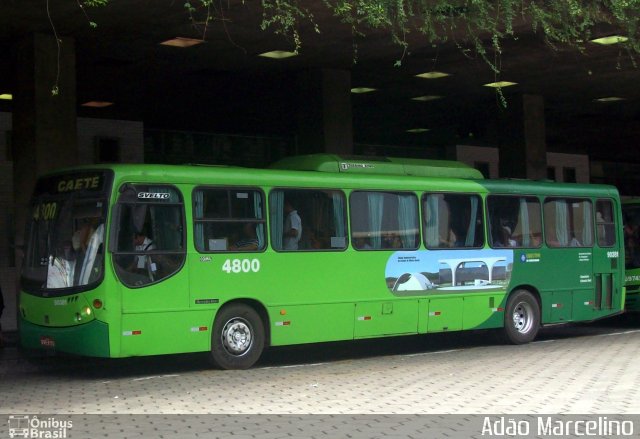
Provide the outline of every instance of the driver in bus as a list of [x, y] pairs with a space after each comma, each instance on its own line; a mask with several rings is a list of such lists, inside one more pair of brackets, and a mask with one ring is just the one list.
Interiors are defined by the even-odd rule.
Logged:
[[[140, 254], [135, 256], [133, 263], [129, 266], [129, 271], [138, 272], [142, 274], [148, 274], [149, 271], [154, 272], [155, 265], [147, 255]], [[146, 236], [143, 232], [134, 232], [133, 237], [134, 250], [139, 253], [143, 253], [152, 250], [156, 249], [156, 247], [152, 240]]]

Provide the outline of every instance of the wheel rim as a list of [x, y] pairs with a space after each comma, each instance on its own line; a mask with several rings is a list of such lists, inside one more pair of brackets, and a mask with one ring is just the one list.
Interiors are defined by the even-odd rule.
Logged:
[[235, 356], [241, 356], [247, 353], [250, 349], [253, 343], [253, 339], [252, 328], [248, 321], [237, 316], [236, 318], [230, 319], [224, 326], [221, 336], [223, 346], [228, 353]]
[[531, 329], [533, 325], [533, 308], [529, 303], [525, 302], [520, 302], [514, 307], [513, 316], [513, 324], [515, 329], [520, 333], [528, 333]]

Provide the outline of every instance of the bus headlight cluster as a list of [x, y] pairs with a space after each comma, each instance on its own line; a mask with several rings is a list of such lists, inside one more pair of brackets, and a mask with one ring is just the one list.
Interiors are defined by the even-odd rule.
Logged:
[[85, 306], [81, 311], [81, 312], [76, 313], [75, 318], [76, 321], [78, 322], [82, 321], [83, 317], [89, 317], [92, 313], [92, 311], [90, 307], [89, 306]]

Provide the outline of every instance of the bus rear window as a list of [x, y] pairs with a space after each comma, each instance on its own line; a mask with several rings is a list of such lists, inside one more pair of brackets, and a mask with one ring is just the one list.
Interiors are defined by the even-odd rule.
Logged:
[[598, 200], [596, 203], [596, 225], [598, 245], [602, 247], [610, 247], [616, 245], [616, 230], [614, 218], [615, 217], [613, 204], [611, 200]]

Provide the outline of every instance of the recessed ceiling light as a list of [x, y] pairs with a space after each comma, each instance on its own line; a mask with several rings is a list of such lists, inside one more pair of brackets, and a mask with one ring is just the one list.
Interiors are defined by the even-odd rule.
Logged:
[[627, 99], [620, 97], [610, 96], [612, 97], [605, 97], [594, 99], [595, 102], [602, 102], [600, 103], [612, 102], [623, 101]]
[[597, 38], [590, 41], [597, 44], [606, 45], [611, 45], [620, 43], [628, 41], [628, 38], [623, 36], [617, 35], [614, 35], [610, 36], [598, 38]]
[[204, 42], [202, 39], [196, 39], [181, 37], [176, 37], [176, 38], [165, 41], [159, 44], [163, 45], [184, 48], [193, 46], [201, 44]]
[[426, 128], [412, 128], [414, 129], [410, 129], [406, 130], [406, 132], [411, 133], [422, 133], [430, 131], [430, 129]]
[[450, 75], [447, 73], [435, 71], [429, 71], [431, 72], [420, 73], [422, 74], [417, 74], [416, 77], [427, 79], [436, 79], [448, 76]]
[[113, 105], [113, 102], [101, 101], [89, 101], [87, 102], [81, 105], [85, 107], [102, 108]]
[[482, 85], [484, 86], [494, 88], [502, 88], [512, 86], [518, 84], [516, 82], [504, 81], [497, 81], [499, 82], [495, 82], [484, 84]]
[[299, 53], [295, 52], [278, 50], [273, 50], [275, 51], [271, 51], [259, 54], [259, 56], [268, 58], [277, 59], [284, 59], [295, 56]]
[[351, 93], [358, 94], [367, 93], [372, 92], [377, 90], [376, 88], [362, 87], [351, 88]]
[[12, 100], [12, 94], [6, 93], [2, 94], [0, 94], [0, 100]]
[[442, 98], [442, 96], [434, 95], [427, 95], [423, 96], [420, 96], [412, 98], [411, 99], [411, 100], [424, 102], [436, 100]]

